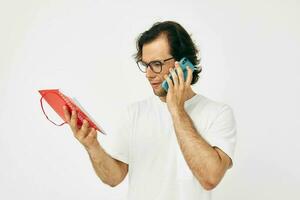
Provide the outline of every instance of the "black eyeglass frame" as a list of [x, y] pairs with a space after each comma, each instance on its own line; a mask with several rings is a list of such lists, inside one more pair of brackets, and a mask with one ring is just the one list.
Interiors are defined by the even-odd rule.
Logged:
[[[166, 61], [168, 61], [172, 59], [174, 59], [174, 57], [172, 57], [162, 60], [155, 60], [148, 63], [146, 63], [141, 60], [136, 61], [137, 64], [139, 69], [140, 69], [141, 72], [145, 73], [147, 72], [147, 68], [150, 67], [151, 70], [155, 73], [159, 74], [162, 70], [162, 68]], [[160, 66], [160, 71], [158, 72], [154, 71], [152, 66], [151, 64], [159, 62]], [[139, 64], [140, 63], [142, 63], [145, 67], [145, 71], [142, 70]]]

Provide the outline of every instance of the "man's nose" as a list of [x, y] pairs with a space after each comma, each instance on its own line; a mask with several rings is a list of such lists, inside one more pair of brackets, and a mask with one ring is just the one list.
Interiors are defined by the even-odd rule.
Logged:
[[146, 72], [146, 77], [149, 78], [154, 78], [156, 75], [156, 73], [152, 71], [153, 70], [149, 67], [147, 67]]

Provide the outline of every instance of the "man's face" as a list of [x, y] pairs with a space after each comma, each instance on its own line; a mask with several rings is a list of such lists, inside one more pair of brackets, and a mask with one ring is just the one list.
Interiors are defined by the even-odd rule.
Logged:
[[[146, 63], [148, 63], [152, 61], [162, 61], [164, 60], [172, 57], [170, 54], [169, 49], [169, 45], [166, 36], [162, 35], [153, 41], [147, 44], [143, 45], [142, 52], [142, 61]], [[164, 80], [164, 75], [169, 74], [169, 69], [174, 67], [175, 63], [174, 59], [173, 59], [166, 61], [162, 66], [162, 71], [158, 74], [152, 71], [150, 67], [148, 67], [146, 73], [146, 77], [149, 81], [152, 87], [154, 94], [159, 97], [164, 97], [166, 96], [166, 92], [162, 87], [161, 85]]]

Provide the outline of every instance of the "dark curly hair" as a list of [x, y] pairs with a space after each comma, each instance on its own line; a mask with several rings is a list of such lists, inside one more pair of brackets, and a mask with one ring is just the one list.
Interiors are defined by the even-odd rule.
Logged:
[[147, 44], [153, 41], [163, 34], [165, 34], [167, 37], [170, 49], [170, 53], [178, 62], [182, 57], [187, 57], [196, 68], [193, 72], [193, 76], [191, 84], [195, 84], [198, 81], [200, 72], [202, 71], [202, 67], [200, 65], [200, 59], [197, 55], [199, 51], [188, 33], [181, 25], [176, 22], [172, 21], [166, 21], [162, 22], [158, 22], [152, 25], [150, 29], [140, 34], [136, 42], [137, 52], [135, 56], [136, 61], [141, 60], [142, 56], [142, 48], [144, 44]]

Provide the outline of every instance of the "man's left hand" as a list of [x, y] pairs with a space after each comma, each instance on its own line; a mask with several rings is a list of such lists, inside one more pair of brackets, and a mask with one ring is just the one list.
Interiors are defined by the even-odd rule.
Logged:
[[177, 73], [177, 75], [174, 69], [175, 68], [170, 68], [170, 72], [172, 76], [173, 81], [166, 75], [163, 77], [167, 80], [169, 88], [167, 93], [166, 100], [167, 105], [171, 115], [174, 115], [179, 112], [184, 111], [184, 102], [186, 101], [187, 97], [187, 92], [190, 90], [192, 78], [192, 72], [191, 68], [187, 66], [187, 70], [188, 72], [186, 81], [184, 81], [184, 75], [182, 70], [178, 62], [175, 62], [175, 66]]

